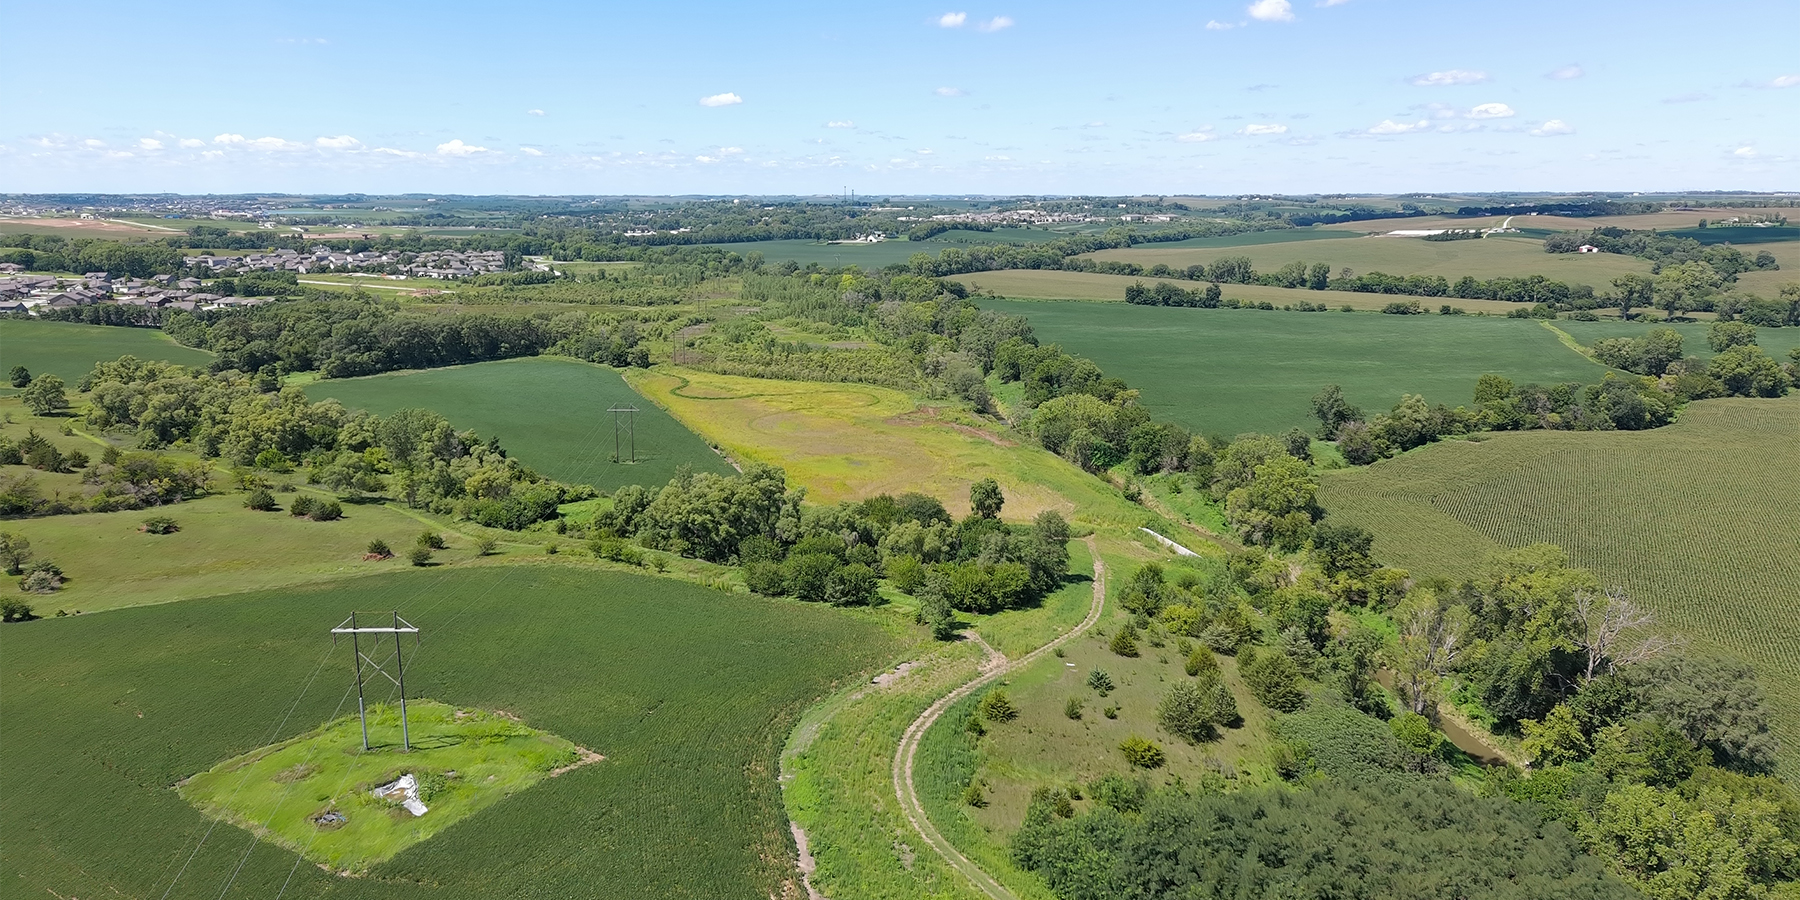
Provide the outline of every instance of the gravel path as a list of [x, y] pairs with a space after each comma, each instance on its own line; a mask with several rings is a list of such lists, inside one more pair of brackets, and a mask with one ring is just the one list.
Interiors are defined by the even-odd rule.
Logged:
[[921, 838], [939, 855], [992, 900], [1017, 900], [1012, 893], [954, 847], [930, 822], [917, 795], [913, 778], [914, 761], [922, 737], [950, 706], [1008, 672], [1027, 665], [1090, 628], [1097, 622], [1103, 607], [1106, 590], [1104, 563], [1093, 538], [1089, 537], [1087, 541], [1094, 563], [1093, 598], [1089, 613], [1077, 627], [1016, 660], [1007, 661], [1002, 657], [997, 665], [983, 665], [980, 674], [956, 688], [926, 709], [910, 726], [901, 739], [893, 764], [894, 787], [903, 812]]

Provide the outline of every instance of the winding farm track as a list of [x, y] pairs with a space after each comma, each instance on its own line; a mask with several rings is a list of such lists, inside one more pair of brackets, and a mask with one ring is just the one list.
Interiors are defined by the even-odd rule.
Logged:
[[950, 706], [1012, 670], [1025, 666], [1084, 632], [1096, 623], [1102, 611], [1106, 592], [1106, 568], [1092, 536], [1086, 538], [1094, 562], [1093, 599], [1087, 615], [1078, 626], [1016, 660], [1006, 660], [1002, 657], [997, 665], [983, 665], [980, 674], [959, 686], [929, 706], [906, 730], [897, 749], [892, 769], [895, 792], [904, 814], [921, 838], [940, 856], [992, 900], [1016, 900], [1014, 894], [955, 848], [931, 823], [918, 797], [913, 780], [914, 761], [922, 737]]

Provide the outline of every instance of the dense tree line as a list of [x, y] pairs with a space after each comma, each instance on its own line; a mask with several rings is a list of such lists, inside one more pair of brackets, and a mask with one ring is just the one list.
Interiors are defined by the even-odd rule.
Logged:
[[1475, 800], [1447, 784], [1428, 782], [1398, 790], [1384, 784], [1326, 784], [1298, 791], [1269, 788], [1226, 793], [1175, 786], [1141, 794], [1106, 790], [1092, 810], [1076, 816], [1048, 794], [1034, 799], [1011, 846], [1017, 864], [1042, 876], [1056, 895], [1067, 900], [1175, 900], [1194, 897], [1279, 897], [1309, 900], [1343, 897], [1380, 897], [1395, 900], [1433, 900], [1470, 891], [1498, 900], [1579, 897], [1628, 899], [1637, 893], [1607, 874], [1599, 861], [1586, 857], [1564, 827], [1544, 824], [1524, 806], [1493, 800]]
[[338, 299], [333, 297], [211, 312], [177, 313], [168, 317], [163, 329], [182, 344], [218, 353], [213, 369], [281, 373], [317, 370], [326, 377], [349, 377], [399, 369], [425, 368], [534, 355], [553, 350], [613, 365], [648, 364], [636, 327], [604, 317], [572, 312], [553, 318], [474, 312], [435, 316], [402, 314], [397, 304], [360, 297]]
[[1696, 239], [1649, 230], [1634, 230], [1607, 226], [1584, 233], [1562, 233], [1545, 238], [1544, 247], [1546, 253], [1574, 253], [1583, 245], [1593, 246], [1602, 252], [1637, 256], [1654, 262], [1653, 273], [1660, 273], [1663, 266], [1697, 262], [1704, 262], [1726, 282], [1734, 282], [1740, 273], [1758, 270], [1778, 270], [1779, 265], [1772, 253], [1765, 250], [1750, 255], [1728, 244], [1703, 245]]
[[1709, 325], [1708, 342], [1715, 355], [1709, 362], [1684, 356], [1683, 335], [1668, 328], [1652, 329], [1641, 338], [1615, 338], [1598, 341], [1592, 349], [1595, 359], [1609, 366], [1645, 375], [1662, 377], [1674, 395], [1683, 400], [1728, 396], [1771, 397], [1784, 396], [1794, 380], [1792, 376], [1800, 364], [1800, 357], [1790, 352], [1791, 365], [1785, 370], [1781, 363], [1765, 354], [1757, 343], [1755, 328], [1745, 323], [1721, 321]]
[[1009, 526], [998, 518], [1005, 501], [997, 484], [987, 479], [971, 488], [971, 515], [955, 522], [938, 499], [915, 492], [826, 506], [803, 505], [804, 490], [788, 488], [782, 470], [758, 464], [737, 475], [683, 474], [657, 490], [628, 485], [614, 493], [612, 506], [593, 520], [589, 536], [595, 555], [624, 560], [634, 553], [625, 542], [742, 568], [746, 584], [757, 593], [845, 605], [868, 605], [879, 601], [878, 579], [886, 576], [897, 589], [921, 598], [921, 619], [944, 638], [954, 632], [956, 611], [987, 612], [1032, 604], [1060, 585], [1067, 572], [1069, 528], [1059, 515], [1047, 511], [1028, 527]]
[[437, 413], [406, 409], [384, 418], [364, 412], [348, 412], [334, 401], [310, 402], [298, 388], [281, 389], [276, 380], [232, 370], [211, 373], [167, 363], [124, 358], [97, 366], [81, 385], [89, 395], [88, 424], [101, 432], [132, 436], [143, 449], [182, 448], [248, 471], [252, 481], [265, 477], [259, 474], [305, 470], [307, 480], [349, 496], [384, 495], [443, 514], [454, 514], [493, 527], [516, 529], [557, 516], [557, 505], [591, 495], [591, 488], [565, 486], [543, 478], [506, 455], [496, 440], [481, 441], [473, 432], [457, 432]]

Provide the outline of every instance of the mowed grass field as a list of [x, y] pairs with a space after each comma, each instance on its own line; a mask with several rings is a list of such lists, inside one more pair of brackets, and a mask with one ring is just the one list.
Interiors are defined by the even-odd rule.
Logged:
[[996, 431], [991, 422], [978, 425], [965, 414], [921, 405], [902, 392], [876, 386], [753, 379], [663, 367], [653, 371], [627, 373], [633, 384], [691, 428], [744, 462], [764, 462], [785, 468], [790, 484], [806, 486], [809, 501], [828, 503], [917, 490], [938, 497], [955, 516], [968, 512], [968, 486], [986, 476], [998, 480], [1007, 499], [1002, 518], [1025, 522], [1047, 508], [1092, 524], [1141, 524], [1146, 514], [1114, 489], [1046, 451]]
[[[730, 466], [699, 438], [657, 406], [644, 400], [612, 369], [570, 359], [537, 357], [310, 383], [305, 389], [312, 400], [334, 398], [350, 409], [365, 409], [385, 415], [406, 407], [435, 410], [458, 428], [474, 429], [484, 437], [498, 436], [509, 453], [547, 477], [608, 490], [627, 484], [662, 486], [685, 464], [696, 472], [730, 473]], [[619, 437], [622, 462], [614, 463], [614, 417], [609, 407], [638, 406], [636, 417], [637, 462], [631, 464], [627, 416], [620, 416]]]
[[[63, 379], [72, 393], [80, 379], [88, 374], [96, 363], [130, 355], [143, 359], [167, 360], [185, 365], [205, 367], [214, 358], [211, 353], [182, 346], [159, 330], [5, 318], [0, 320], [0, 369], [10, 370], [14, 365], [23, 365], [34, 375], [53, 374]], [[12, 391], [10, 384], [0, 381], [0, 390]]]
[[[952, 279], [969, 287], [1012, 299], [1027, 299], [1123, 302], [1127, 288], [1133, 284], [1153, 285], [1162, 280], [1188, 290], [1205, 288], [1204, 283], [1168, 278], [1160, 279], [1147, 276], [1125, 276], [1055, 270], [1000, 270], [956, 276]], [[1324, 304], [1335, 310], [1347, 305], [1354, 309], [1378, 311], [1391, 302], [1418, 299], [1426, 308], [1434, 311], [1446, 303], [1470, 313], [1501, 315], [1520, 308], [1520, 304], [1503, 301], [1403, 297], [1343, 291], [1317, 291], [1254, 285], [1222, 285], [1223, 297], [1256, 302], [1266, 301], [1278, 307], [1300, 303]]]
[[[851, 678], [890, 663], [899, 645], [872, 616], [797, 603], [723, 594], [669, 580], [543, 565], [397, 574], [319, 588], [247, 594], [0, 627], [0, 749], [8, 763], [0, 771], [0, 880], [7, 896], [216, 898], [220, 896], [390, 898], [488, 897], [699, 898], [793, 896], [794, 857], [776, 778], [778, 752], [801, 711]], [[352, 879], [335, 876], [234, 826], [214, 824], [182, 799], [172, 786], [224, 759], [306, 731], [355, 709], [348, 644], [332, 647], [327, 630], [353, 610], [386, 612], [393, 608], [423, 629], [423, 641], [406, 656], [408, 694], [459, 706], [502, 711], [607, 757], [519, 792]]]
[[1088, 256], [1095, 259], [1137, 263], [1147, 267], [1162, 263], [1180, 270], [1195, 264], [1210, 264], [1225, 256], [1247, 256], [1258, 272], [1272, 272], [1291, 262], [1329, 263], [1334, 277], [1345, 266], [1359, 275], [1377, 271], [1395, 275], [1439, 275], [1453, 281], [1465, 275], [1483, 279], [1501, 276], [1516, 277], [1533, 274], [1573, 284], [1605, 287], [1612, 278], [1629, 273], [1649, 274], [1652, 265], [1646, 260], [1617, 254], [1545, 254], [1541, 240], [1517, 236], [1438, 242], [1406, 237], [1370, 236], [1349, 239], [1267, 244], [1226, 248], [1160, 249], [1148, 246], [1099, 251]]
[[[36, 558], [56, 561], [69, 577], [62, 591], [31, 599], [39, 616], [52, 616], [58, 609], [88, 613], [122, 607], [164, 603], [235, 592], [335, 580], [408, 567], [404, 558], [369, 562], [362, 559], [369, 541], [380, 538], [393, 547], [406, 548], [427, 527], [447, 535], [450, 547], [436, 556], [440, 564], [475, 557], [472, 542], [435, 524], [381, 504], [344, 504], [344, 518], [326, 523], [290, 516], [285, 510], [298, 493], [276, 493], [280, 512], [256, 512], [244, 508], [242, 493], [222, 493], [160, 509], [50, 516], [7, 521], [2, 528], [28, 538]], [[138, 530], [144, 519], [155, 514], [174, 518], [181, 529], [171, 535], [151, 535]], [[309, 491], [315, 499], [330, 495]], [[0, 588], [15, 589], [8, 579]]]
[[1520, 382], [1597, 381], [1607, 370], [1563, 346], [1552, 332], [1531, 321], [1469, 316], [1392, 316], [1364, 313], [1184, 309], [1100, 304], [983, 300], [982, 307], [1028, 318], [1040, 342], [1060, 344], [1069, 352], [1095, 360], [1107, 374], [1126, 379], [1153, 413], [1197, 432], [1229, 436], [1248, 431], [1277, 432], [1295, 427], [1314, 428], [1309, 399], [1328, 383], [1341, 384], [1348, 399], [1368, 411], [1386, 410], [1408, 393], [1421, 394], [1431, 403], [1469, 404], [1479, 375], [1500, 374]]
[[1662, 622], [1706, 647], [1730, 653], [1756, 665], [1781, 717], [1778, 729], [1790, 774], [1800, 769], [1800, 524], [1794, 505], [1800, 494], [1800, 395], [1778, 400], [1727, 399], [1696, 402], [1671, 427], [1645, 432], [1540, 432], [1501, 434], [1479, 443], [1452, 440], [1364, 468], [1323, 473], [1320, 501], [1334, 519], [1363, 525], [1375, 532], [1378, 558], [1420, 574], [1462, 577], [1494, 550], [1547, 541], [1564, 546], [1575, 564], [1595, 569], [1607, 583], [1622, 587], [1657, 614]]

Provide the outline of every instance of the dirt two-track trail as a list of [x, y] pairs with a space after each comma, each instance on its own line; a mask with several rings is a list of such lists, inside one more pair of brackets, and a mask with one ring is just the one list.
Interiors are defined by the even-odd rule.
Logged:
[[897, 749], [892, 769], [895, 792], [904, 814], [920, 837], [940, 856], [992, 900], [1016, 900], [1015, 895], [958, 850], [932, 825], [918, 797], [913, 780], [914, 760], [923, 736], [950, 706], [1010, 672], [1025, 666], [1083, 633], [1096, 623], [1102, 611], [1106, 594], [1106, 566], [1092, 536], [1086, 539], [1094, 562], [1092, 603], [1086, 616], [1078, 626], [1015, 660], [1000, 658], [997, 664], [982, 666], [979, 674], [937, 700], [915, 719], [904, 734]]

